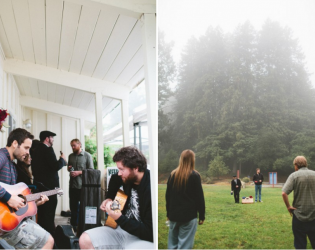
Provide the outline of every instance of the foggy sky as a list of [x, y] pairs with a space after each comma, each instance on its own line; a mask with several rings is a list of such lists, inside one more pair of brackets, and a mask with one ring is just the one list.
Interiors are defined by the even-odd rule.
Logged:
[[315, 0], [158, 0], [158, 28], [165, 33], [165, 38], [167, 42], [174, 41], [173, 54], [174, 58], [177, 64], [180, 59], [180, 55], [188, 39], [192, 36], [198, 38], [205, 33], [206, 29], [210, 26], [216, 27], [220, 26], [224, 33], [234, 31], [238, 24], [242, 24], [246, 21], [249, 20], [256, 30], [260, 30], [265, 21], [269, 18], [273, 21], [278, 21], [283, 27], [288, 26], [293, 31], [293, 38], [298, 38], [300, 46], [305, 55], [306, 67], [308, 72], [313, 74], [310, 79], [315, 89]]

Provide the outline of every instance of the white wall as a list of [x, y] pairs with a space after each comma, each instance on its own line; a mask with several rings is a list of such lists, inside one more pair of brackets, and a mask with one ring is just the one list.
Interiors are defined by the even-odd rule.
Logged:
[[[1, 49], [1, 45], [0, 48], [0, 107], [4, 109], [7, 109], [10, 114], [11, 117], [15, 119], [16, 123], [16, 127], [20, 127], [22, 123], [21, 107], [19, 101], [19, 99], [20, 93], [13, 77], [9, 74], [3, 71], [3, 65], [4, 57], [2, 56]], [[5, 132], [0, 132], [0, 148], [5, 147], [8, 135], [8, 129], [4, 127]], [[6, 120], [6, 123], [9, 123], [9, 116]]]

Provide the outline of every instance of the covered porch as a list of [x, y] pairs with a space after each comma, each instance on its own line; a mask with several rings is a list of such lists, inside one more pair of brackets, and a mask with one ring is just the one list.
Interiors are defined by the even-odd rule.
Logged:
[[[152, 175], [151, 184], [154, 231], [156, 226], [157, 160], [157, 95], [156, 72], [156, 8], [154, 0], [135, 1], [91, 0], [2, 0], [0, 6], [0, 107], [8, 110], [10, 115], [7, 119], [10, 123], [10, 129], [3, 128], [0, 134], [0, 146], [4, 148], [9, 133], [13, 128], [22, 127], [28, 129], [38, 140], [40, 131], [49, 130], [57, 134], [53, 147], [57, 156], [61, 150], [67, 157], [71, 152], [70, 141], [75, 138], [80, 139], [84, 149], [85, 137], [89, 135], [92, 128], [96, 127], [97, 149], [97, 167], [102, 173], [102, 183], [103, 189], [105, 184], [104, 148], [104, 144], [115, 138], [121, 138], [121, 146], [134, 145], [132, 135], [139, 124], [146, 124], [148, 133], [148, 157]], [[60, 181], [64, 194], [58, 201], [57, 214], [70, 208], [68, 195], [69, 173], [64, 167], [59, 173]], [[141, 111], [131, 109], [131, 93], [144, 84], [145, 92], [145, 104]], [[104, 128], [104, 117], [119, 110], [116, 124], [110, 131]]]

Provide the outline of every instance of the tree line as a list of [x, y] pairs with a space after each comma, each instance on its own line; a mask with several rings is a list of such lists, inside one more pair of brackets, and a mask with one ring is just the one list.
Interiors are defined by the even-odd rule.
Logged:
[[[163, 31], [159, 31], [159, 59], [158, 63], [159, 73], [159, 173], [168, 173], [177, 166], [180, 153], [185, 149], [193, 149], [196, 154], [196, 168], [201, 172], [209, 173], [210, 162], [222, 163], [222, 167], [226, 166], [231, 174], [235, 174], [238, 168], [243, 176], [252, 175], [258, 166], [266, 175], [268, 171], [277, 171], [281, 174], [287, 174], [293, 171], [293, 159], [298, 155], [304, 155], [308, 160], [311, 169], [315, 161], [315, 105], [314, 90], [311, 85], [305, 63], [305, 59], [297, 39], [293, 38], [292, 31], [287, 27], [283, 27], [277, 22], [266, 20], [264, 24], [260, 30], [256, 30], [249, 21], [239, 25], [232, 33], [225, 33], [218, 27], [209, 27], [203, 36], [197, 38], [191, 37], [183, 51], [180, 63], [176, 65], [171, 55], [173, 44], [165, 42]], [[174, 81], [178, 82], [175, 90], [170, 88], [170, 84]]]

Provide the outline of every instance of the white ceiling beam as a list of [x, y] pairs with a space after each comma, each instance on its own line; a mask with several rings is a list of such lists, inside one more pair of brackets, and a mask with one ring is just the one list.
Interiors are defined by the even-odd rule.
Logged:
[[83, 119], [90, 122], [95, 123], [95, 115], [94, 113], [85, 111], [81, 109], [75, 108], [57, 103], [47, 101], [27, 96], [20, 96], [20, 102], [21, 106], [22, 106], [37, 110], [40, 110], [61, 115], [78, 119], [82, 118]]
[[3, 70], [6, 72], [15, 75], [27, 77], [53, 83], [72, 88], [88, 92], [95, 93], [100, 93], [104, 96], [120, 100], [128, 98], [131, 89], [123, 85], [102, 80], [86, 76], [49, 67], [15, 59], [7, 59], [4, 61]]
[[113, 12], [123, 15], [133, 17], [139, 19], [140, 19], [142, 14], [145, 13], [156, 13], [156, 1], [154, 0], [63, 0], [70, 2], [78, 4], [85, 6], [94, 6], [102, 10]]

